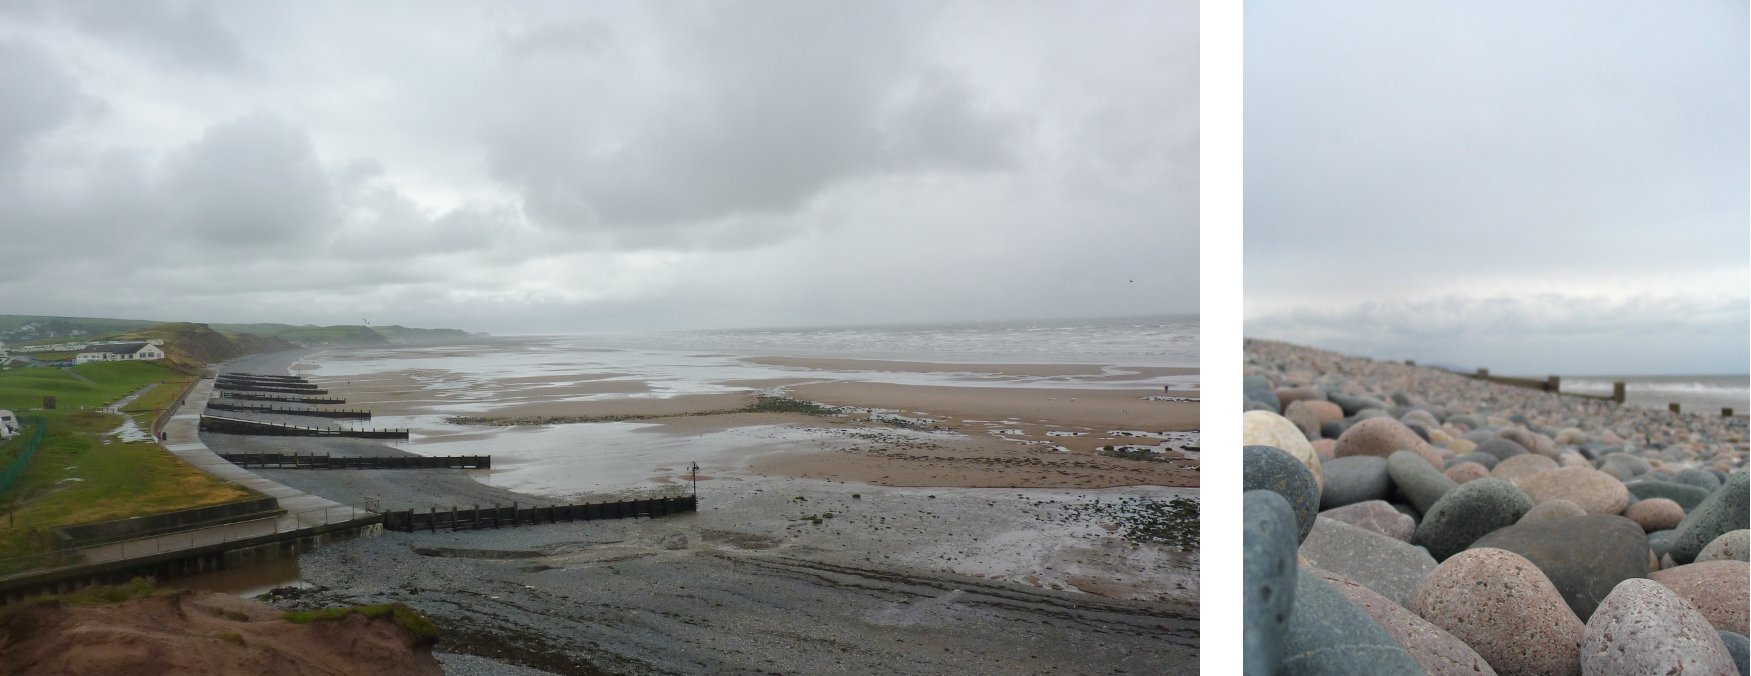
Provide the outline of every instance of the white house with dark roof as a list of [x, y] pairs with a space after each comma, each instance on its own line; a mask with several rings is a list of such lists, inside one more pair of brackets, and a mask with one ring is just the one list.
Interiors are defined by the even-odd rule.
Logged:
[[16, 434], [21, 427], [18, 417], [10, 410], [0, 409], [0, 439], [6, 439]]
[[99, 361], [152, 360], [164, 359], [165, 354], [158, 345], [146, 342], [130, 342], [97, 345], [99, 344], [88, 345], [74, 357], [74, 364], [80, 364]]

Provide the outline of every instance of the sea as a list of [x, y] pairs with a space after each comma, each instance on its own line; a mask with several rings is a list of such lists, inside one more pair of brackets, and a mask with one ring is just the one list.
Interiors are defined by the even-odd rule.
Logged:
[[714, 350], [749, 355], [858, 358], [940, 362], [1110, 364], [1196, 368], [1199, 364], [1199, 316], [1195, 315], [1155, 315], [1082, 319], [1059, 319], [821, 327], [762, 328], [575, 334], [569, 337], [589, 345], [635, 349]]
[[1645, 376], [1565, 376], [1562, 380], [1562, 392], [1608, 396], [1612, 394], [1614, 382], [1625, 382], [1626, 404], [1664, 410], [1672, 403], [1680, 404], [1680, 411], [1717, 414], [1724, 408], [1731, 408], [1737, 416], [1751, 412], [1751, 375], [1701, 375]]

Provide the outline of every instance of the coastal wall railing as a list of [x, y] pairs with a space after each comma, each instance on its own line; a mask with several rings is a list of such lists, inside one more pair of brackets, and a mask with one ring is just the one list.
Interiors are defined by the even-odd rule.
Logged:
[[229, 411], [250, 412], [342, 419], [371, 419], [372, 413], [368, 410], [333, 410], [278, 407], [271, 404], [243, 404], [214, 400], [207, 404], [208, 409]]
[[12, 577], [37, 574], [50, 569], [111, 562], [177, 552], [338, 524], [357, 523], [362, 526], [381, 521], [381, 515], [363, 504], [331, 506], [186, 531], [119, 541], [106, 544], [67, 548], [0, 560], [0, 584]]
[[24, 441], [16, 454], [0, 473], [0, 494], [5, 494], [28, 468], [44, 439], [48, 427], [46, 418], [39, 416], [23, 417], [20, 421], [27, 424], [30, 431], [30, 437]]
[[465, 530], [523, 526], [567, 522], [664, 516], [697, 511], [697, 496], [687, 496], [639, 499], [611, 502], [541, 507], [499, 506], [484, 509], [477, 505], [467, 509], [452, 506], [447, 512], [430, 507], [425, 513], [417, 510], [384, 511], [384, 529], [404, 532], [450, 530]]
[[389, 439], [409, 439], [409, 429], [366, 429], [302, 426], [204, 414], [200, 416], [199, 431], [272, 436], [302, 436]]
[[393, 456], [371, 457], [335, 457], [331, 455], [268, 453], [241, 453], [233, 454], [219, 453], [219, 457], [242, 467], [293, 469], [420, 469], [446, 468], [467, 469], [491, 469], [491, 456]]

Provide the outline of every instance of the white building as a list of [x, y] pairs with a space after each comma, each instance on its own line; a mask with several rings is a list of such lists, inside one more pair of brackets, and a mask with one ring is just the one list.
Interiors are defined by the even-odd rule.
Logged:
[[75, 356], [74, 363], [79, 364], [100, 361], [146, 360], [164, 359], [164, 352], [156, 345], [146, 342], [131, 342], [101, 345], [89, 345]]
[[0, 439], [6, 439], [11, 437], [16, 434], [21, 427], [21, 425], [16, 415], [12, 411], [8, 410], [0, 409]]

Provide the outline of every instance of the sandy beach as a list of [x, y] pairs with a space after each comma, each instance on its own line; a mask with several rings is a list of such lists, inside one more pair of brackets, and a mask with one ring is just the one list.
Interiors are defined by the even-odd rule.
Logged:
[[[264, 470], [290, 486], [347, 501], [377, 499], [391, 509], [461, 503], [540, 504], [689, 490], [683, 458], [699, 458], [701, 512], [657, 520], [581, 523], [462, 533], [398, 533], [332, 545], [300, 558], [305, 589], [277, 602], [284, 607], [403, 601], [455, 631], [438, 655], [448, 665], [477, 660], [559, 673], [716, 673], [721, 672], [866, 673], [897, 668], [918, 673], [1178, 673], [1196, 670], [1198, 553], [1126, 539], [1144, 525], [1137, 507], [1197, 496], [1197, 404], [1190, 388], [1168, 394], [1087, 365], [857, 363], [755, 364], [750, 372], [733, 355], [716, 362], [708, 382], [677, 382], [667, 374], [600, 368], [550, 374], [447, 372], [421, 356], [417, 368], [324, 376], [319, 357], [307, 357], [300, 372], [385, 423], [413, 427], [412, 443], [206, 435], [209, 444], [240, 450], [286, 449], [360, 455], [486, 450], [498, 460], [491, 472], [366, 470], [341, 472]], [[742, 411], [761, 394], [833, 407], [819, 414]], [[237, 371], [282, 372], [296, 355], [275, 355], [231, 364]], [[1148, 459], [1103, 454], [1102, 447], [1123, 447]], [[492, 424], [454, 425], [455, 417], [489, 418]], [[606, 448], [578, 456], [570, 448]]]

